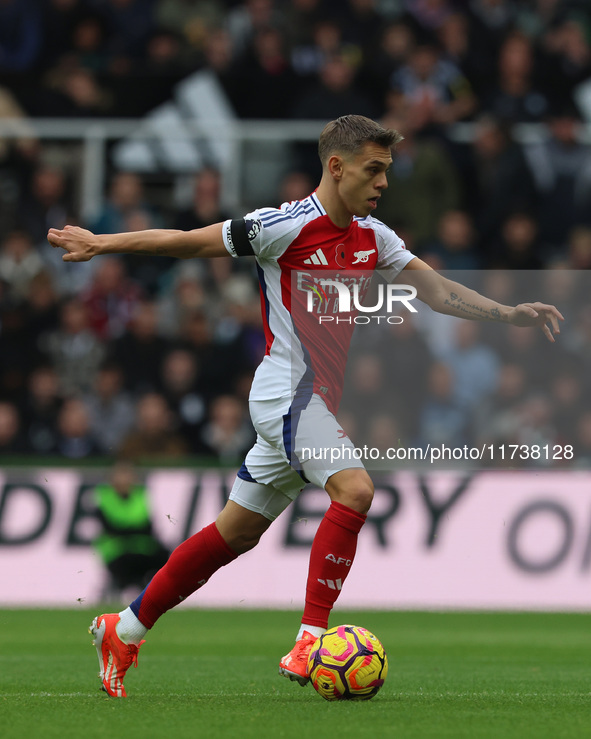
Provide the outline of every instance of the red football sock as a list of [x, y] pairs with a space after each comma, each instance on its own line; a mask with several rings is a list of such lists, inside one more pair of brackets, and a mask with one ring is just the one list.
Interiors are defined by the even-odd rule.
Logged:
[[182, 543], [174, 550], [166, 564], [157, 572], [143, 592], [130, 606], [141, 623], [148, 628], [152, 628], [157, 619], [166, 611], [177, 605], [202, 586], [217, 570], [235, 559], [238, 555], [229, 548], [214, 522]]
[[318, 529], [313, 542], [311, 551], [306, 593], [306, 600], [302, 623], [327, 629], [330, 612], [340, 593], [343, 583], [349, 572], [355, 555], [358, 535], [366, 519], [366, 516], [333, 500]]

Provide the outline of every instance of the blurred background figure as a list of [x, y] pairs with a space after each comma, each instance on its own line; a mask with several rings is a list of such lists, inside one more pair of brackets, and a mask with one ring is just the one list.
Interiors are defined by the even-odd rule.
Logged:
[[99, 233], [115, 233], [125, 228], [126, 217], [131, 213], [139, 209], [149, 212], [149, 207], [146, 203], [144, 189], [141, 178], [137, 174], [126, 172], [119, 172], [114, 175], [110, 184], [108, 198], [101, 211], [89, 226], [90, 229]]
[[76, 397], [72, 397], [65, 400], [59, 411], [57, 420], [58, 434], [56, 451], [59, 456], [72, 461], [78, 460], [98, 455], [100, 451], [92, 430], [90, 416], [87, 409], [82, 400]]
[[188, 453], [188, 446], [176, 429], [176, 421], [164, 397], [157, 393], [148, 393], [141, 397], [136, 406], [136, 414], [134, 427], [124, 439], [119, 451], [124, 457], [136, 460], [140, 459], [169, 458], [173, 459], [182, 457]]
[[27, 296], [30, 283], [43, 269], [43, 261], [35, 249], [28, 233], [23, 231], [11, 231], [0, 244], [0, 279], [7, 284], [7, 297], [17, 302], [23, 302]]
[[49, 333], [44, 337], [41, 347], [48, 360], [55, 368], [59, 377], [61, 391], [67, 394], [89, 391], [105, 354], [105, 347], [90, 329], [87, 310], [83, 302], [75, 297], [62, 304], [60, 315], [60, 323], [56, 330]]
[[418, 439], [421, 446], [425, 448], [429, 445], [437, 446], [444, 444], [451, 447], [459, 447], [465, 444], [468, 424], [466, 410], [458, 399], [455, 389], [456, 378], [448, 366], [441, 362], [434, 362], [430, 368], [427, 379], [427, 389], [422, 410], [420, 414]]
[[438, 259], [443, 269], [451, 270], [466, 269], [476, 270], [480, 267], [480, 259], [476, 235], [471, 218], [467, 213], [457, 210], [449, 210], [440, 219], [437, 238], [427, 243], [421, 253], [421, 259], [428, 255]]
[[6, 401], [0, 403], [0, 456], [11, 454], [19, 454], [25, 452], [25, 447], [21, 430], [21, 420], [18, 408], [14, 403]]
[[409, 234], [413, 243], [406, 245], [413, 249], [436, 237], [439, 221], [446, 211], [459, 208], [461, 195], [458, 173], [449, 155], [440, 142], [434, 139], [419, 138], [414, 124], [406, 112], [389, 113], [382, 123], [401, 131], [405, 138], [398, 147], [388, 179], [390, 186], [381, 194], [376, 216], [399, 233]]
[[125, 461], [118, 461], [113, 467], [109, 482], [97, 485], [95, 491], [96, 514], [102, 525], [102, 533], [94, 540], [94, 546], [101, 558], [109, 574], [109, 580], [103, 593], [103, 598], [114, 597], [127, 588], [134, 587], [139, 591], [144, 587], [156, 571], [162, 567], [170, 554], [153, 533], [148, 492], [144, 484], [140, 484], [134, 465]]
[[133, 423], [134, 406], [131, 397], [123, 388], [123, 375], [121, 367], [115, 361], [105, 361], [99, 369], [92, 390], [84, 399], [94, 436], [102, 454], [113, 455], [120, 444], [129, 431]]
[[511, 129], [506, 123], [489, 115], [481, 115], [475, 123], [474, 140], [467, 153], [466, 162], [463, 168], [464, 197], [468, 210], [473, 215], [476, 227], [480, 235], [482, 256], [488, 253], [491, 244], [499, 236], [503, 221], [515, 210], [533, 210], [536, 204], [536, 195], [533, 178], [522, 147], [514, 141]]
[[535, 62], [532, 42], [521, 32], [513, 32], [506, 37], [500, 49], [497, 65], [497, 83], [483, 99], [483, 108], [498, 118], [514, 123], [523, 122], [534, 122], [544, 117], [549, 109], [549, 98], [538, 85], [535, 76]]
[[38, 366], [30, 375], [28, 379], [27, 395], [23, 410], [24, 424], [26, 431], [26, 444], [28, 453], [40, 455], [55, 454], [57, 449], [57, 426], [59, 414], [63, 401], [59, 393], [59, 379], [55, 370], [50, 364]]
[[576, 110], [570, 107], [553, 111], [547, 120], [549, 135], [539, 143], [525, 148], [538, 192], [538, 210], [536, 214], [544, 243], [551, 250], [559, 253], [564, 251], [569, 231], [575, 226], [590, 223], [589, 206], [591, 195], [591, 146], [580, 139], [582, 122]]
[[222, 395], [215, 399], [211, 405], [210, 416], [211, 420], [203, 429], [201, 434], [202, 448], [203, 452], [228, 464], [234, 464], [239, 463], [255, 441], [256, 436], [249, 420], [245, 404], [236, 397], [229, 395]]

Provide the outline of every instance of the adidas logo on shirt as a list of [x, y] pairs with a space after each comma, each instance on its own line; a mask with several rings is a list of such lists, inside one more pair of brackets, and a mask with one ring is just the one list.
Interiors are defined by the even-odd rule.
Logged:
[[324, 254], [320, 248], [309, 258], [304, 260], [304, 264], [313, 265], [328, 265], [328, 262]]

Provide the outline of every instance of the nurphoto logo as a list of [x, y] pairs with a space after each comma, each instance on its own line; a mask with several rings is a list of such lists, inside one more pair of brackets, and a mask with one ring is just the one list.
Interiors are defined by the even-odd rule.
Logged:
[[[403, 306], [412, 313], [416, 313], [417, 309], [411, 303], [418, 295], [415, 287], [403, 284], [378, 284], [377, 289], [377, 296], [375, 304], [370, 306], [363, 304], [363, 298], [371, 278], [346, 278], [351, 285], [334, 279], [312, 279], [307, 275], [298, 280], [298, 289], [307, 291], [306, 312], [318, 314], [318, 323], [344, 323], [367, 324], [373, 321], [400, 324], [404, 319], [395, 310]], [[364, 315], [350, 315], [353, 311]], [[384, 309], [387, 315], [380, 314]]]

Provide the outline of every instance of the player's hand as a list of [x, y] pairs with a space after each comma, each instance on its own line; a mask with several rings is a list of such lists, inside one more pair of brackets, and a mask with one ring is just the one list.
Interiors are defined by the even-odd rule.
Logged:
[[526, 327], [540, 327], [546, 337], [549, 341], [554, 342], [555, 340], [554, 336], [560, 333], [559, 322], [565, 319], [555, 306], [544, 304], [539, 302], [519, 304], [511, 310], [508, 316], [508, 322], [515, 326]]
[[66, 252], [62, 257], [63, 261], [70, 262], [78, 262], [87, 261], [97, 254], [96, 236], [91, 232], [80, 227], [67, 225], [62, 229], [57, 229], [53, 228], [49, 229], [47, 238], [52, 247], [57, 248], [62, 248]]

